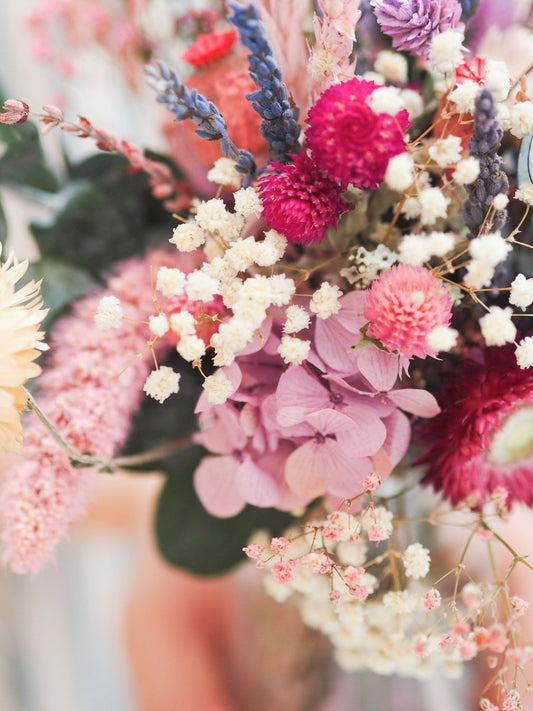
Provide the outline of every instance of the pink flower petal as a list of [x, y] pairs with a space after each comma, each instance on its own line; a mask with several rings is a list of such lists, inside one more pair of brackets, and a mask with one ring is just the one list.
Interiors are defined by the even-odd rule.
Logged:
[[330, 402], [327, 389], [321, 385], [319, 381], [302, 367], [298, 366], [289, 369], [281, 376], [276, 393], [278, 408], [277, 421], [282, 426], [289, 426], [301, 422], [307, 413], [326, 408]]
[[433, 417], [440, 413], [440, 408], [434, 396], [427, 391], [419, 389], [406, 388], [392, 391], [388, 393], [388, 398], [398, 407], [408, 412], [421, 417]]
[[218, 457], [204, 457], [197, 468], [194, 475], [194, 486], [197, 494], [205, 509], [214, 516], [225, 518], [238, 514], [245, 507], [245, 501], [238, 489], [235, 474], [240, 463], [232, 456], [222, 456]]
[[268, 507], [275, 506], [278, 502], [280, 494], [279, 484], [271, 474], [256, 463], [250, 457], [246, 457], [238, 469], [236, 475], [237, 489], [242, 498], [249, 503], [259, 507]]
[[373, 346], [368, 346], [357, 351], [357, 364], [361, 373], [378, 392], [387, 392], [392, 389], [396, 382], [399, 374], [399, 361], [398, 356], [381, 350]]
[[330, 368], [342, 373], [352, 373], [357, 371], [357, 355], [349, 349], [360, 340], [359, 329], [367, 322], [363, 315], [365, 299], [363, 291], [350, 292], [340, 299], [341, 307], [339, 312], [327, 319], [317, 319], [315, 330], [315, 346], [318, 354]]
[[397, 409], [388, 417], [383, 420], [387, 430], [387, 437], [383, 446], [391, 461], [392, 467], [399, 463], [404, 456], [410, 443], [411, 429], [410, 423], [407, 417]]
[[321, 445], [313, 439], [298, 448], [288, 457], [285, 468], [285, 477], [290, 488], [298, 495], [309, 501], [324, 494], [325, 490], [325, 471], [323, 465], [323, 458], [320, 454]]
[[231, 404], [225, 403], [226, 404], [215, 406], [210, 412], [202, 414], [200, 421], [202, 429], [197, 438], [203, 445], [213, 453], [222, 454], [228, 454], [236, 450], [242, 449], [246, 446], [248, 438], [245, 432], [241, 427], [239, 413]]
[[305, 419], [316, 431], [323, 435], [334, 434], [338, 444], [346, 454], [355, 458], [375, 454], [385, 440], [386, 430], [380, 419], [370, 411], [360, 413], [354, 408], [354, 417], [346, 415], [332, 409], [326, 409], [307, 415]]

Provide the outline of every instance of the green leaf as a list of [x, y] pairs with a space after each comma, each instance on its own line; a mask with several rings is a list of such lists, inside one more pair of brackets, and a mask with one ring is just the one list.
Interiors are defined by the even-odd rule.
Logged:
[[50, 168], [46, 166], [38, 130], [32, 123], [28, 123], [12, 126], [0, 125], [0, 144], [5, 149], [0, 159], [0, 184], [9, 185], [16, 188], [28, 188], [32, 191], [56, 192], [59, 188], [58, 178]]
[[216, 518], [205, 511], [194, 490], [192, 474], [205, 452], [200, 446], [194, 445], [190, 450], [187, 460], [182, 456], [173, 468], [166, 469], [168, 476], [159, 498], [156, 514], [155, 529], [159, 550], [168, 563], [200, 576], [210, 576], [223, 574], [235, 566], [245, 558], [242, 549], [255, 531], [266, 528], [274, 535], [282, 533], [295, 519], [289, 514], [272, 509], [264, 509], [248, 506], [239, 515], [229, 518]]
[[44, 328], [49, 328], [51, 324], [72, 301], [84, 295], [95, 283], [87, 272], [60, 260], [46, 258], [30, 263], [23, 281], [33, 280], [42, 280], [41, 290], [44, 305], [50, 310], [43, 324]]

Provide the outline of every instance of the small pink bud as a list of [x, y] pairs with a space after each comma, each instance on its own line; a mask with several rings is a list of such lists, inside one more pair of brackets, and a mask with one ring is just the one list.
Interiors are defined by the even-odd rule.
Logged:
[[3, 108], [6, 113], [0, 114], [0, 123], [11, 125], [12, 124], [17, 124], [25, 122], [29, 116], [30, 110], [29, 105], [22, 101], [14, 99], [9, 99], [3, 102]]

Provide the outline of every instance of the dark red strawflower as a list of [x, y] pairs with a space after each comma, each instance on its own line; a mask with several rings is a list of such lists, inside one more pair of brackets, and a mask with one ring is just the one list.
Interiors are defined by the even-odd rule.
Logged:
[[455, 505], [465, 501], [473, 507], [481, 507], [500, 486], [507, 491], [507, 507], [514, 501], [521, 501], [529, 505], [533, 505], [533, 368], [522, 369], [517, 365], [513, 346], [486, 348], [483, 363], [467, 360], [461, 363], [453, 380], [435, 394], [442, 410], [439, 415], [419, 428], [419, 432], [431, 445], [415, 462], [428, 465], [423, 482], [438, 490]]
[[221, 32], [212, 32], [200, 35], [192, 45], [181, 55], [181, 59], [189, 63], [198, 68], [224, 56], [229, 53], [236, 39], [236, 32], [232, 30]]
[[309, 112], [306, 120], [309, 125], [306, 135], [306, 142], [322, 172], [332, 180], [339, 182], [344, 190], [350, 183], [359, 188], [376, 188], [383, 180], [389, 160], [394, 156], [405, 151], [405, 133], [409, 124], [408, 112], [404, 109], [393, 115], [386, 113], [374, 113], [366, 100], [379, 87], [373, 82], [355, 78], [330, 87], [319, 98]]
[[263, 216], [268, 224], [292, 242], [306, 244], [320, 241], [323, 237], [326, 229], [331, 226], [335, 227], [339, 218], [348, 208], [347, 204], [341, 199], [338, 186], [323, 175], [308, 154], [302, 151], [297, 155], [292, 155], [293, 162], [287, 164], [271, 163], [268, 169], [259, 181], [259, 192], [263, 207]]

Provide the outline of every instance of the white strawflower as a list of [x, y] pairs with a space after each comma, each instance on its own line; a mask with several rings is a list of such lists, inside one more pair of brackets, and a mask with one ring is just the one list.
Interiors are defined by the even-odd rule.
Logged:
[[510, 133], [518, 138], [523, 138], [533, 132], [533, 103], [529, 101], [522, 101], [516, 103], [511, 109], [511, 113], [510, 117], [511, 123]]
[[480, 167], [479, 160], [473, 156], [466, 157], [458, 162], [452, 175], [453, 180], [460, 185], [468, 185], [474, 182], [479, 175]]
[[384, 178], [385, 183], [393, 190], [398, 192], [402, 192], [411, 186], [415, 177], [415, 171], [413, 159], [409, 153], [405, 152], [397, 155], [391, 158], [388, 163]]
[[108, 331], [112, 329], [120, 327], [122, 323], [123, 311], [120, 300], [116, 296], [108, 295], [101, 298], [94, 317], [94, 322], [99, 331]]
[[310, 302], [310, 310], [314, 313], [321, 319], [326, 319], [340, 310], [340, 305], [339, 300], [343, 293], [337, 285], [332, 285], [327, 282], [323, 282], [317, 291], [314, 292]]
[[449, 352], [457, 343], [458, 334], [457, 330], [444, 325], [440, 325], [435, 327], [427, 334], [426, 341], [429, 347], [439, 352]]
[[203, 245], [207, 239], [203, 229], [197, 224], [193, 222], [188, 222], [179, 225], [174, 229], [172, 238], [169, 241], [175, 245], [179, 251], [186, 252], [192, 251]]
[[530, 205], [533, 205], [533, 182], [526, 182], [522, 183], [516, 191], [514, 197]]
[[524, 311], [533, 303], [533, 278], [526, 279], [525, 275], [520, 273], [515, 278], [511, 284], [511, 290], [509, 298], [509, 303], [520, 308]]
[[163, 312], [149, 317], [149, 327], [150, 331], [153, 335], [157, 337], [161, 337], [165, 335], [169, 329], [169, 322], [167, 317]]
[[467, 80], [457, 85], [449, 94], [449, 100], [455, 104], [456, 108], [459, 113], [468, 113], [473, 114], [475, 107], [475, 99], [479, 91], [479, 84], [472, 80]]
[[404, 106], [401, 94], [398, 88], [390, 86], [386, 86], [375, 89], [366, 100], [366, 102], [375, 114], [386, 113], [394, 116], [405, 107]]
[[449, 73], [462, 63], [464, 50], [463, 43], [464, 35], [461, 31], [450, 29], [434, 36], [431, 42], [429, 54], [429, 60], [431, 65], [434, 70], [443, 74]]
[[458, 162], [461, 158], [462, 151], [461, 140], [458, 136], [451, 134], [445, 138], [438, 139], [429, 147], [428, 152], [429, 156], [435, 161], [439, 167], [444, 167]]
[[431, 244], [426, 234], [406, 234], [403, 238], [398, 250], [400, 261], [411, 266], [422, 266], [425, 262], [429, 261], [432, 255]]
[[420, 191], [418, 197], [421, 209], [420, 219], [423, 225], [432, 225], [436, 220], [447, 216], [447, 208], [450, 201], [443, 193], [439, 187], [428, 187]]
[[203, 383], [203, 387], [209, 401], [214, 404], [223, 404], [233, 392], [234, 388], [231, 382], [222, 370], [219, 370], [212, 375], [207, 377]]
[[181, 337], [176, 347], [176, 349], [180, 356], [185, 360], [192, 362], [201, 358], [205, 355], [205, 345], [204, 341], [195, 335], [190, 334], [186, 334]]
[[516, 328], [512, 322], [512, 309], [508, 307], [504, 309], [497, 306], [492, 306], [489, 313], [485, 314], [479, 321], [481, 332], [487, 346], [502, 346], [506, 343], [513, 342], [516, 336]]
[[218, 184], [235, 188], [240, 188], [242, 183], [243, 175], [239, 173], [236, 169], [234, 160], [228, 157], [220, 157], [214, 164], [207, 174], [207, 179], [210, 181]]
[[280, 345], [278, 347], [277, 351], [284, 361], [286, 363], [292, 365], [299, 365], [306, 359], [309, 354], [310, 348], [310, 340], [304, 340], [286, 335], [282, 337]]
[[491, 59], [487, 59], [485, 65], [485, 77], [484, 84], [491, 92], [493, 97], [496, 102], [504, 101], [508, 96], [511, 85], [511, 80], [507, 66], [504, 62]]
[[163, 266], [158, 269], [156, 283], [156, 289], [161, 292], [164, 296], [169, 297], [180, 295], [182, 295], [186, 279], [186, 275], [179, 269]]
[[286, 320], [283, 329], [284, 332], [289, 334], [298, 332], [308, 327], [310, 321], [310, 317], [307, 311], [302, 307], [298, 305], [292, 305], [286, 308]]
[[481, 235], [470, 242], [469, 249], [471, 255], [473, 259], [481, 261], [494, 266], [505, 260], [512, 248], [511, 244], [504, 239], [499, 232], [492, 233]]
[[258, 217], [262, 214], [263, 207], [257, 192], [252, 186], [247, 188], [242, 188], [234, 194], [234, 203], [235, 211], [245, 218], [253, 216]]
[[180, 374], [175, 372], [169, 366], [161, 366], [156, 370], [152, 371], [147, 378], [143, 387], [144, 392], [149, 396], [162, 403], [172, 394], [178, 393], [179, 389]]
[[219, 288], [219, 282], [203, 272], [197, 270], [188, 274], [185, 291], [189, 299], [195, 301], [197, 300], [205, 302], [212, 301], [213, 297], [218, 294]]
[[430, 566], [430, 557], [429, 550], [424, 547], [419, 543], [413, 543], [407, 547], [404, 553], [403, 562], [405, 568], [406, 576], [412, 578], [417, 579], [425, 577], [428, 574]]
[[509, 202], [508, 196], [504, 193], [499, 193], [494, 197], [492, 201], [492, 205], [495, 210], [502, 210], [506, 208]]
[[515, 350], [515, 354], [517, 362], [520, 368], [524, 369], [533, 366], [533, 337], [529, 336], [522, 340]]
[[384, 76], [387, 80], [399, 84], [407, 83], [408, 73], [408, 66], [406, 58], [399, 53], [388, 50], [382, 50], [377, 55], [374, 65], [375, 70]]

